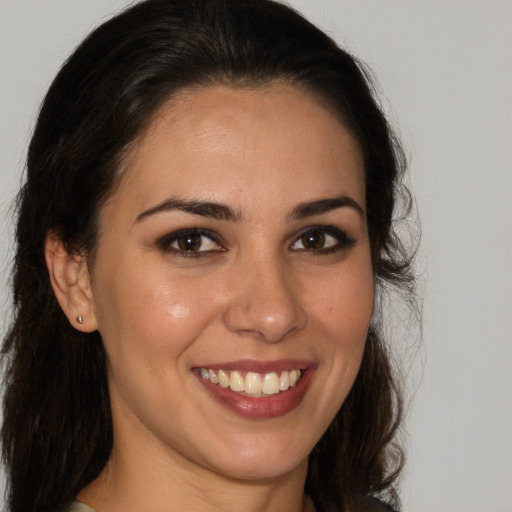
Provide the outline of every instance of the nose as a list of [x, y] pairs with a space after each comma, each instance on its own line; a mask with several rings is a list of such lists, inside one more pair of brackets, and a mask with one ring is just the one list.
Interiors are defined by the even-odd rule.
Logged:
[[270, 343], [275, 343], [281, 341], [291, 333], [303, 329], [307, 322], [307, 317], [297, 285], [293, 281], [290, 270], [281, 262], [271, 261], [262, 262], [253, 260], [251, 264], [232, 273], [232, 293], [224, 314], [224, 321], [229, 330], [244, 336], [250, 336], [258, 338]]

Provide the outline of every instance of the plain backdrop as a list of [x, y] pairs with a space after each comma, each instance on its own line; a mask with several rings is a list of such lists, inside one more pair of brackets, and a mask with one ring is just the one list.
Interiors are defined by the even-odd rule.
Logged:
[[[295, 0], [290, 3], [322, 27], [372, 68], [380, 83], [383, 104], [402, 135], [410, 159], [412, 183], [421, 217], [422, 235], [419, 265], [425, 288], [423, 341], [413, 360], [404, 359], [409, 376], [409, 388], [414, 398], [407, 423], [409, 459], [402, 482], [404, 510], [412, 512], [512, 512], [512, 201], [512, 2], [508, 0]], [[23, 172], [24, 156], [39, 102], [61, 63], [89, 30], [129, 3], [123, 0], [0, 0], [0, 248], [2, 279], [0, 286], [2, 332], [9, 318], [9, 267], [12, 256], [12, 202]]]

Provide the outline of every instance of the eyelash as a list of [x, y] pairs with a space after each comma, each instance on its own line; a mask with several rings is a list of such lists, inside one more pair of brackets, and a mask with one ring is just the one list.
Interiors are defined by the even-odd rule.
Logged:
[[316, 249], [312, 248], [295, 249], [295, 250], [314, 254], [329, 254], [338, 252], [339, 250], [348, 249], [354, 246], [356, 242], [356, 239], [348, 235], [346, 231], [340, 229], [332, 226], [310, 226], [302, 231], [291, 246], [305, 240], [305, 237], [315, 234], [318, 234], [322, 236], [325, 243], [325, 237], [330, 237], [334, 239], [335, 243], [329, 247]]
[[[209, 254], [222, 252], [226, 251], [221, 238], [216, 233], [209, 230], [196, 228], [186, 228], [166, 235], [158, 240], [157, 244], [160, 249], [165, 252], [174, 254], [181, 257], [203, 257]], [[300, 232], [289, 247], [292, 251], [309, 253], [319, 255], [335, 253], [341, 250], [350, 248], [355, 245], [356, 240], [340, 229], [332, 226], [310, 226]], [[173, 247], [173, 244], [178, 244], [185, 241], [186, 237], [190, 240], [195, 237], [204, 237], [208, 239], [219, 248], [198, 251], [204, 243], [201, 239], [198, 246], [196, 250], [192, 248], [189, 250], [178, 247]], [[292, 248], [301, 241], [303, 245], [308, 235], [312, 237], [316, 235], [325, 244], [329, 237], [333, 239], [335, 243], [328, 247], [324, 248]]]
[[[195, 228], [188, 228], [173, 232], [159, 239], [157, 243], [158, 247], [165, 252], [173, 253], [182, 257], [201, 257], [212, 253], [223, 252], [226, 250], [223, 246], [220, 237], [210, 230]], [[190, 239], [193, 237], [205, 237], [218, 246], [218, 249], [212, 249], [204, 251], [197, 251], [182, 249], [178, 247], [171, 247], [175, 243], [179, 243], [180, 239], [182, 241], [188, 237]], [[204, 244], [201, 240], [200, 245]]]

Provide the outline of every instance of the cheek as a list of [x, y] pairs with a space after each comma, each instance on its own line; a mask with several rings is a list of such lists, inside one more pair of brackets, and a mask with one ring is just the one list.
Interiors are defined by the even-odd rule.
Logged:
[[135, 266], [119, 261], [116, 267], [105, 268], [97, 277], [98, 287], [95, 291], [95, 298], [99, 329], [112, 366], [126, 365], [131, 361], [143, 361], [150, 366], [153, 373], [164, 366], [161, 361], [166, 360], [169, 365], [179, 364], [175, 359], [195, 340], [215, 315], [213, 299], [207, 295], [207, 287], [198, 287], [194, 282], [175, 275], [166, 275], [166, 270], [160, 266], [156, 268], [149, 264]]
[[359, 371], [373, 309], [374, 285], [371, 267], [364, 258], [340, 266], [337, 272], [331, 272], [322, 279], [309, 295], [310, 319], [317, 352], [321, 355], [317, 374], [318, 379], [317, 397], [309, 415], [318, 418], [319, 425], [315, 433], [319, 438], [328, 427], [345, 400], [351, 389]]
[[332, 396], [332, 402], [326, 405], [333, 416], [342, 404], [351, 388], [359, 370], [363, 354], [373, 310], [374, 298], [374, 282], [370, 264], [366, 265], [356, 261], [354, 265], [346, 265], [338, 275], [332, 275], [324, 284], [323, 293], [311, 298], [315, 312], [311, 317], [316, 318], [325, 342], [321, 346], [324, 356], [326, 379], [324, 390], [326, 396]]
[[345, 346], [355, 345], [354, 349], [365, 340], [373, 312], [374, 298], [374, 281], [370, 266], [355, 265], [336, 276], [331, 276], [326, 281], [320, 292], [311, 298], [311, 309], [315, 312], [313, 316], [319, 319], [326, 329]]

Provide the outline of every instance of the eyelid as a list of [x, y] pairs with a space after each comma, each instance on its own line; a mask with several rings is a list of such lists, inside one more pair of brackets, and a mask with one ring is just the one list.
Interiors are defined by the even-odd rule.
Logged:
[[[167, 234], [157, 240], [156, 245], [163, 251], [186, 257], [196, 257], [212, 253], [222, 252], [226, 250], [224, 241], [221, 236], [217, 233], [208, 229], [192, 227], [180, 229]], [[219, 248], [219, 249], [199, 251], [186, 251], [171, 247], [172, 244], [182, 237], [189, 235], [206, 237], [213, 241]]]
[[[223, 238], [216, 232], [205, 228], [192, 227], [175, 230], [159, 238], [156, 242], [157, 247], [164, 252], [183, 257], [199, 257], [227, 251], [226, 244]], [[314, 225], [303, 228], [294, 235], [288, 247], [293, 252], [306, 252], [310, 254], [323, 254], [332, 253], [352, 247], [357, 241], [343, 229], [330, 225]], [[188, 236], [194, 236], [207, 237], [219, 247], [212, 249], [193, 251], [188, 251], [173, 247], [171, 245], [181, 238]], [[307, 234], [316, 231], [320, 232], [335, 239], [337, 243], [324, 248], [294, 248], [293, 246], [301, 241], [301, 238]]]
[[[313, 254], [323, 254], [335, 252], [343, 249], [347, 249], [355, 245], [357, 241], [354, 237], [350, 236], [344, 229], [329, 225], [313, 225], [302, 229], [295, 235], [291, 244], [290, 245], [290, 249], [299, 252], [301, 251]], [[335, 238], [339, 242], [333, 246], [330, 246], [323, 249], [293, 249], [293, 245], [299, 242], [302, 237], [308, 233], [318, 231], [324, 234]]]

